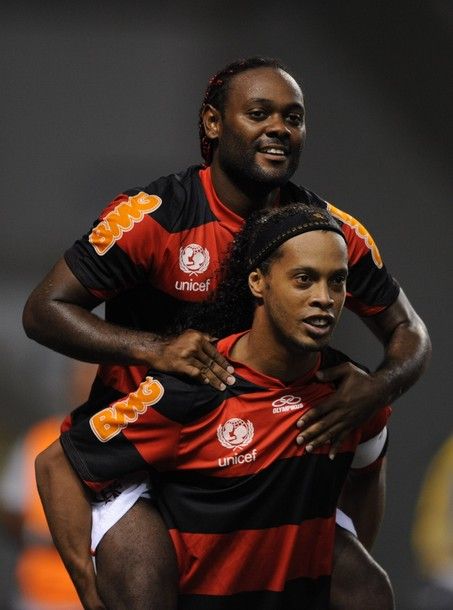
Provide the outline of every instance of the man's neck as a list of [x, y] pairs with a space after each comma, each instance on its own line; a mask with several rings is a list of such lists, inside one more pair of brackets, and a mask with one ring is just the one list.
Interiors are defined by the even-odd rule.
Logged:
[[241, 337], [234, 346], [231, 355], [235, 361], [236, 360], [257, 371], [286, 383], [290, 383], [302, 377], [308, 372], [315, 367], [319, 352], [293, 350], [283, 345], [273, 337], [254, 326], [250, 331]]
[[245, 218], [250, 215], [253, 211], [273, 206], [277, 202], [280, 191], [280, 187], [270, 188], [255, 182], [253, 183], [239, 185], [230, 178], [225, 172], [221, 170], [217, 164], [214, 163], [210, 166], [212, 183], [215, 191], [218, 197], [223, 204], [241, 217]]

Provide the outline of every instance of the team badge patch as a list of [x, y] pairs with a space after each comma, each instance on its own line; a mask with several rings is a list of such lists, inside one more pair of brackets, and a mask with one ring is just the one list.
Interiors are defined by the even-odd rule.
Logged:
[[254, 435], [254, 426], [250, 420], [243, 420], [239, 418], [231, 418], [217, 428], [217, 437], [222, 446], [232, 450], [242, 449], [251, 443]]
[[197, 275], [202, 273], [207, 270], [210, 262], [210, 256], [209, 251], [198, 244], [193, 243], [180, 248], [179, 261], [180, 269], [186, 273], [193, 275]]

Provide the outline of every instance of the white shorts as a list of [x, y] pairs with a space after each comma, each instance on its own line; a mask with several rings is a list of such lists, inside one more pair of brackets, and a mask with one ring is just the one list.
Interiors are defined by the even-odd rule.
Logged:
[[[130, 479], [126, 480], [119, 486], [115, 488], [115, 491], [111, 498], [93, 503], [92, 506], [92, 519], [91, 552], [95, 556], [96, 549], [102, 538], [110, 528], [122, 518], [133, 505], [137, 502], [139, 498], [152, 499], [152, 492], [148, 479], [144, 479], [132, 481]], [[346, 530], [357, 536], [355, 528], [351, 519], [344, 512], [337, 508], [336, 511], [336, 524]]]
[[140, 479], [124, 479], [121, 483], [116, 486], [108, 499], [103, 499], [92, 503], [91, 553], [95, 555], [98, 544], [106, 533], [110, 529], [132, 508], [139, 498], [151, 499], [151, 487], [147, 477]]

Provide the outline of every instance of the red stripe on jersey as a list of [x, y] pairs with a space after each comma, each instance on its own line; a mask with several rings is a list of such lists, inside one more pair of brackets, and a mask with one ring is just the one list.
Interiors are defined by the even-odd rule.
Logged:
[[166, 230], [149, 215], [145, 215], [143, 219], [135, 224], [132, 231], [125, 232], [122, 236], [116, 243], [129, 257], [136, 265], [148, 270], [154, 269], [152, 268], [161, 261], [157, 260], [157, 254], [163, 251], [168, 238], [168, 234]]
[[[218, 595], [230, 595], [244, 591], [258, 591], [262, 590], [283, 591], [287, 581], [301, 577], [314, 579], [331, 574], [335, 521], [333, 517], [326, 519], [313, 519], [298, 525], [289, 525], [263, 530], [241, 530], [227, 534], [201, 534], [185, 533], [169, 530], [175, 546], [181, 571], [180, 590], [185, 594]], [[253, 564], [249, 563], [253, 557]]]
[[180, 425], [174, 422], [169, 427], [169, 420], [150, 406], [145, 412], [139, 415], [142, 426], [137, 426], [125, 427], [122, 431], [123, 435], [134, 444], [137, 450], [146, 462], [158, 470], [174, 470], [176, 466], [176, 458], [180, 436]]
[[234, 233], [240, 231], [244, 223], [244, 219], [238, 215], [232, 210], [224, 205], [216, 194], [212, 181], [211, 173], [211, 169], [209, 166], [199, 171], [199, 177], [201, 182], [210, 207], [212, 211], [221, 223], [225, 225]]
[[149, 367], [146, 365], [133, 365], [129, 366], [121, 365], [113, 365], [108, 364], [104, 365], [100, 365], [98, 370], [97, 375], [105, 386], [112, 388], [124, 394], [134, 391], [140, 384], [145, 377]]

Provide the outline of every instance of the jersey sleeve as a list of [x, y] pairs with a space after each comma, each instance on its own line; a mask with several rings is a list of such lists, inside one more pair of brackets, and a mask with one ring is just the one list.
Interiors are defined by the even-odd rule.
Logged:
[[150, 276], [157, 253], [161, 252], [166, 242], [167, 233], [160, 223], [156, 222], [152, 215], [162, 206], [162, 198], [151, 190], [134, 189], [120, 195], [109, 204], [94, 223], [90, 231], [77, 241], [64, 255], [66, 262], [73, 273], [86, 289], [102, 301], [144, 282]]
[[357, 471], [364, 471], [379, 468], [386, 453], [388, 445], [388, 435], [387, 422], [391, 414], [391, 407], [383, 407], [376, 414], [361, 426], [361, 438], [356, 450], [351, 466], [351, 468]]
[[347, 284], [347, 291], [346, 306], [360, 316], [371, 316], [383, 311], [397, 300], [400, 289], [395, 279], [390, 275], [385, 266], [378, 248], [373, 238], [366, 228], [354, 217], [328, 203], [327, 207], [330, 212], [340, 223], [348, 245], [349, 269]]
[[[147, 376], [137, 389], [123, 398], [110, 404], [87, 419], [83, 420], [61, 435], [61, 443], [66, 454], [80, 478], [93, 489], [99, 490], [101, 482], [110, 482], [118, 478], [144, 470], [155, 470], [159, 471], [173, 469], [177, 458], [178, 446], [181, 428], [181, 423], [169, 417], [168, 413], [173, 404], [172, 391], [157, 379]], [[186, 397], [187, 410], [190, 411], [190, 401]]]

